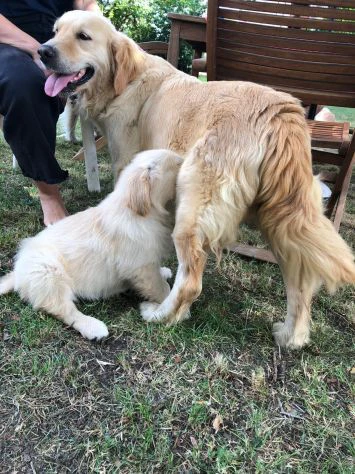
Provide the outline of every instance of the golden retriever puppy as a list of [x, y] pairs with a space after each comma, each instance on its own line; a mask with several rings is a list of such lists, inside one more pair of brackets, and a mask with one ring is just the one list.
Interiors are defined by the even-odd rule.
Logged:
[[149, 303], [141, 305], [143, 317], [149, 321], [175, 322], [187, 317], [190, 305], [201, 294], [202, 277], [208, 253], [212, 251], [219, 256], [222, 250], [236, 241], [239, 224], [248, 218], [252, 210], [281, 267], [287, 291], [287, 314], [285, 322], [274, 324], [274, 336], [279, 345], [297, 348], [308, 342], [311, 298], [323, 282], [331, 292], [339, 285], [355, 282], [355, 267], [351, 251], [322, 212], [319, 182], [312, 175], [310, 139], [302, 107], [295, 97], [253, 83], [225, 81], [204, 83], [177, 70], [161, 58], [147, 54], [129, 38], [116, 31], [107, 19], [89, 12], [72, 11], [64, 14], [54, 25], [55, 36], [38, 50], [45, 65], [56, 72], [47, 79], [46, 93], [54, 96], [60, 91], [79, 90], [83, 105], [107, 138], [116, 177], [138, 151], [155, 148], [166, 148], [174, 151], [184, 158], [178, 178], [178, 205], [173, 236], [179, 262], [179, 267], [173, 289], [161, 304]]
[[96, 299], [120, 293], [129, 287], [133, 287], [146, 299], [161, 303], [171, 290], [166, 280], [172, 275], [169, 269], [160, 267], [161, 259], [168, 254], [172, 243], [168, 212], [165, 208], [167, 203], [175, 198], [177, 173], [182, 160], [176, 153], [165, 150], [151, 150], [137, 155], [130, 165], [123, 171], [113, 192], [97, 206], [68, 217], [47, 228], [34, 237], [24, 240], [16, 257], [14, 270], [0, 280], [0, 294], [15, 290], [36, 309], [43, 309], [78, 331], [87, 339], [101, 339], [109, 334], [105, 324], [98, 319], [82, 314], [74, 304], [75, 297]]

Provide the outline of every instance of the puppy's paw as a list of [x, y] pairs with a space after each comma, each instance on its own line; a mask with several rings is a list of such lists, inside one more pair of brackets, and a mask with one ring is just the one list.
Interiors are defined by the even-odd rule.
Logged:
[[166, 280], [172, 278], [172, 272], [170, 268], [165, 267], [161, 267], [160, 270], [161, 277]]
[[101, 321], [95, 318], [88, 316], [86, 316], [77, 321], [72, 325], [76, 330], [80, 332], [83, 337], [90, 340], [100, 340], [105, 337], [109, 334], [107, 326]]
[[150, 322], [160, 322], [164, 319], [164, 315], [159, 312], [159, 306], [161, 306], [157, 303], [151, 302], [145, 301], [147, 302], [142, 302], [140, 305], [140, 311], [141, 315], [145, 321]]

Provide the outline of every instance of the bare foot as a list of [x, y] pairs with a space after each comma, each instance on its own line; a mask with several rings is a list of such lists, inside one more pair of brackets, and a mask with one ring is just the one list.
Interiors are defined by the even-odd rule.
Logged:
[[66, 211], [59, 187], [57, 184], [48, 184], [42, 181], [34, 181], [35, 184], [39, 192], [39, 196], [43, 213], [44, 221], [45, 226], [51, 225], [67, 216], [68, 212]]

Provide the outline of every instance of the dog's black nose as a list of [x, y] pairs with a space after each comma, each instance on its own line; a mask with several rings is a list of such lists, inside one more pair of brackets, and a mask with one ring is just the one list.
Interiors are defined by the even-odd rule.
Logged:
[[38, 50], [38, 52], [42, 61], [45, 63], [47, 59], [48, 60], [54, 58], [56, 54], [56, 50], [53, 46], [45, 44], [43, 44]]

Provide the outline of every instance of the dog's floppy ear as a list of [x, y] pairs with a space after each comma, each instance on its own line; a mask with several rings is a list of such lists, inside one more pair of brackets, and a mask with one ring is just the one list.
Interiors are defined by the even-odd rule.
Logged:
[[128, 194], [127, 207], [135, 213], [140, 216], [144, 217], [148, 214], [151, 209], [152, 205], [151, 192], [151, 178], [149, 169], [137, 170], [136, 174], [129, 179], [128, 186]]
[[113, 82], [116, 95], [120, 95], [124, 90], [128, 84], [136, 78], [139, 72], [140, 59], [140, 52], [138, 47], [136, 47], [132, 41], [122, 35], [122, 36], [115, 38], [112, 43], [113, 65]]

